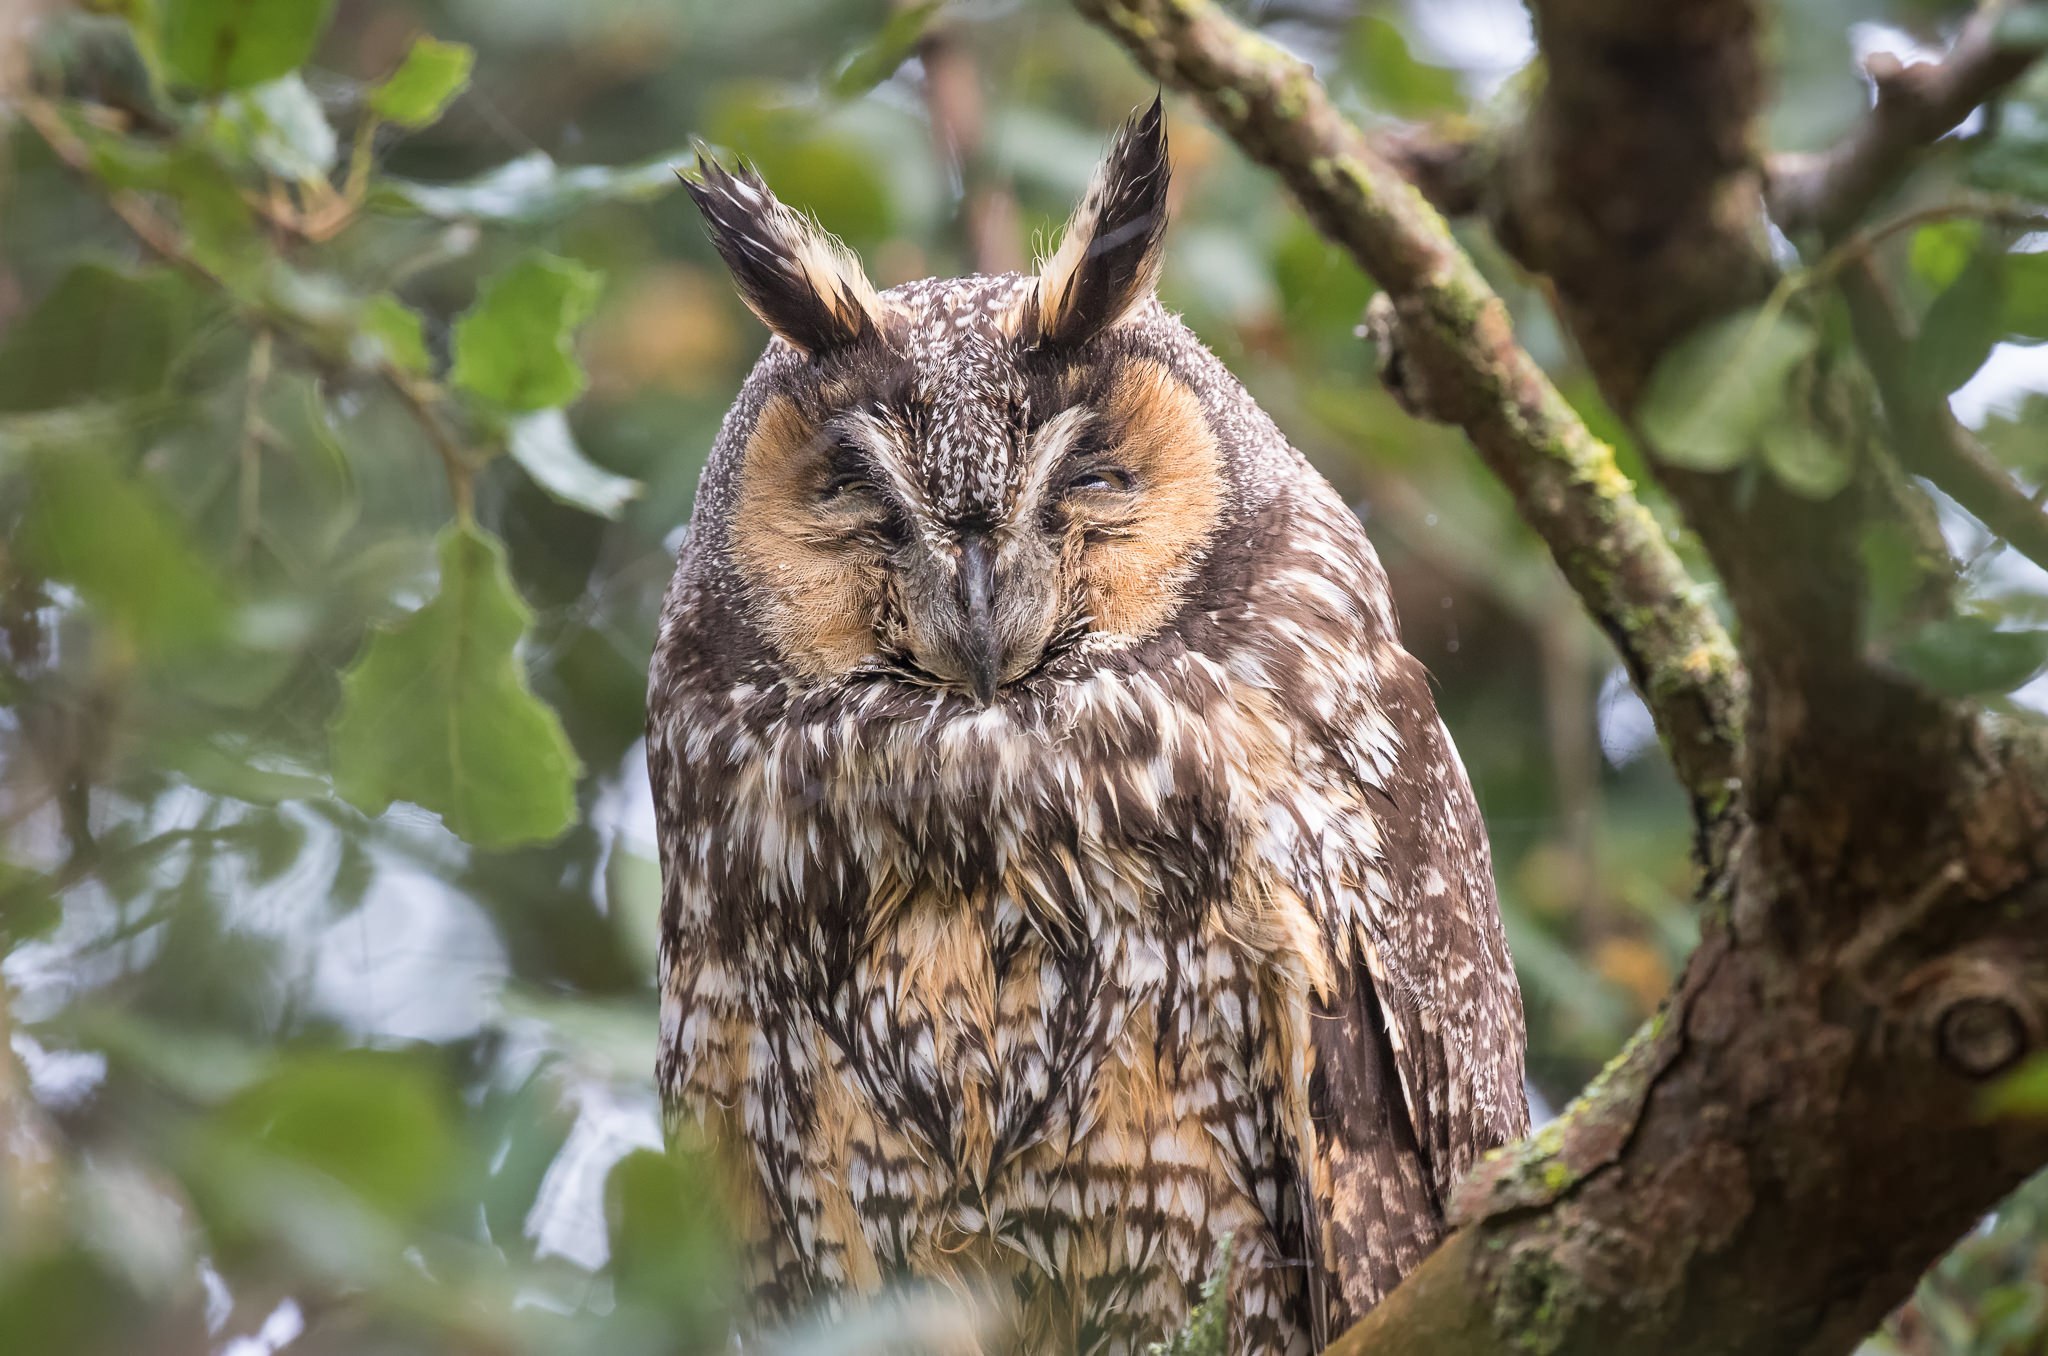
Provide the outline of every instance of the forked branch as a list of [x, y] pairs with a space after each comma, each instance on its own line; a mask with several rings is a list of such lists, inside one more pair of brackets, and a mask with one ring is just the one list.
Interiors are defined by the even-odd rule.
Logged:
[[1251, 156], [1277, 172], [1325, 234], [1344, 248], [1393, 300], [1408, 361], [1415, 365], [1435, 416], [1461, 426], [1617, 649], [1655, 718], [1673, 764], [1706, 826], [1717, 825], [1732, 802], [1745, 684], [1728, 636], [1604, 443], [1596, 438], [1512, 334], [1505, 307], [1452, 237], [1442, 217], [1352, 122], [1339, 114], [1304, 62], [1239, 26], [1207, 0], [1078, 0], [1080, 10], [1115, 36], [1161, 82], [1194, 95], [1212, 119]]
[[2045, 8], [2035, 0], [1982, 5], [1965, 24], [1947, 55], [1939, 61], [1903, 63], [1885, 54], [1865, 64], [1876, 93], [1872, 109], [1845, 138], [1822, 153], [1780, 156], [1771, 161], [1768, 197], [1773, 218], [1788, 234], [1811, 229], [1832, 240], [1844, 234], [1884, 195], [1900, 182], [1927, 148], [1962, 124], [1975, 109], [2019, 78], [2048, 46], [2036, 38], [2016, 39], [2010, 17], [2015, 11]]

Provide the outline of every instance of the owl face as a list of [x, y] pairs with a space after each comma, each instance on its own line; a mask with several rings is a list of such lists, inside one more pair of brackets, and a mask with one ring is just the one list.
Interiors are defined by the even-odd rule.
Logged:
[[734, 452], [724, 517], [728, 559], [755, 603], [746, 613], [788, 672], [819, 682], [870, 673], [961, 692], [986, 705], [1082, 643], [1148, 636], [1173, 616], [1217, 526], [1225, 489], [1222, 450], [1196, 393], [1129, 333], [1152, 310], [1168, 180], [1162, 119], [1156, 103], [1121, 132], [1052, 257], [1037, 274], [922, 282], [877, 295], [845, 248], [775, 200], [757, 178], [703, 162], [691, 190], [746, 302], [779, 337], [757, 370], [758, 410]]

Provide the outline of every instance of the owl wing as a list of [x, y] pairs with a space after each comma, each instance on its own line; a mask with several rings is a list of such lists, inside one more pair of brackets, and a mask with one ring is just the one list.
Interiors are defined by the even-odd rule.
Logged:
[[1296, 1127], [1297, 1170], [1313, 1278], [1335, 1322], [1368, 1310], [1438, 1243], [1452, 1190], [1481, 1153], [1527, 1132], [1524, 1016], [1500, 921], [1485, 831], [1468, 778], [1435, 707], [1425, 669], [1397, 643], [1384, 575], [1350, 512], [1340, 507], [1308, 525], [1318, 548], [1281, 576], [1295, 582], [1287, 611], [1310, 641], [1294, 687], [1296, 780], [1269, 818], [1268, 861], [1306, 906], [1321, 936], [1328, 976], [1310, 1002], [1305, 1126]]

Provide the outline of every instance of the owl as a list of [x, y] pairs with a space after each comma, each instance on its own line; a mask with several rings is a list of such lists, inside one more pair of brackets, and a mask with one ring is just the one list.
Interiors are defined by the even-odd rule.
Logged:
[[744, 300], [774, 334], [717, 435], [662, 614], [649, 685], [648, 754], [662, 855], [660, 1086], [674, 1133], [705, 1137], [726, 1159], [761, 1321], [832, 1311], [900, 1286], [932, 1286], [994, 1305], [985, 1351], [1135, 1353], [1179, 1328], [1225, 1249], [1231, 1351], [1314, 1353], [1414, 1267], [1444, 1234], [1447, 1195], [1478, 1154], [1525, 1131], [1524, 1024], [1474, 797], [1420, 664], [1401, 647], [1386, 578], [1358, 520], [1218, 361], [1155, 299], [1169, 186], [1164, 123], [1157, 102], [1122, 128], [1052, 254], [1035, 273], [928, 280], [877, 292], [850, 251], [775, 198], [756, 175], [701, 160], [689, 189]]

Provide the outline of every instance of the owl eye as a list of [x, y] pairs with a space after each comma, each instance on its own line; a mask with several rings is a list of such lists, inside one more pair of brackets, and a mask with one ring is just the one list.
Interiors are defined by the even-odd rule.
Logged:
[[820, 491], [820, 499], [825, 502], [831, 502], [848, 495], [873, 490], [872, 482], [864, 475], [855, 471], [840, 471], [830, 475]]
[[868, 474], [860, 449], [849, 442], [842, 440], [832, 449], [827, 468], [828, 474], [819, 492], [820, 502], [830, 503], [852, 496], [873, 492], [875, 487]]
[[1095, 465], [1080, 470], [1068, 480], [1066, 487], [1067, 491], [1082, 493], [1102, 491], [1129, 492], [1134, 486], [1133, 476], [1121, 468], [1108, 465]]

